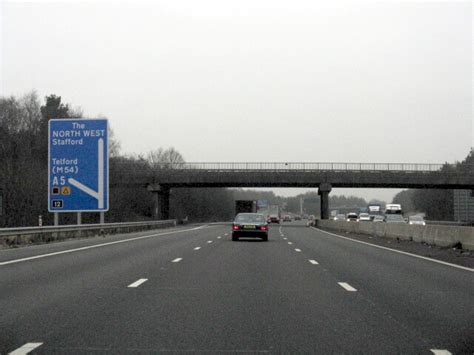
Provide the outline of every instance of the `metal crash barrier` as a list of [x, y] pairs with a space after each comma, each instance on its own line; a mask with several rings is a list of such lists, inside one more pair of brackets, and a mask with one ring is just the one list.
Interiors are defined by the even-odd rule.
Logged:
[[127, 233], [164, 228], [175, 227], [177, 223], [175, 219], [168, 220], [137, 222], [112, 223], [100, 224], [65, 225], [59, 226], [32, 227], [12, 228], [0, 229], [0, 246], [10, 246], [26, 244], [44, 243], [73, 238], [85, 238], [100, 235]]

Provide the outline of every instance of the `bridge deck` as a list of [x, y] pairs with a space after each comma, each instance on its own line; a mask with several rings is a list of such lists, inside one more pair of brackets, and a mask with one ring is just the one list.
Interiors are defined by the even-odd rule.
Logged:
[[395, 188], [427, 188], [474, 189], [474, 176], [472, 167], [465, 167], [460, 171], [452, 166], [439, 164], [408, 164], [404, 163], [396, 164], [368, 163], [185, 163], [181, 164], [156, 164], [152, 167], [118, 176], [114, 179], [116, 183], [121, 184], [160, 185], [170, 187], [317, 187], [323, 183], [328, 183], [335, 187]]

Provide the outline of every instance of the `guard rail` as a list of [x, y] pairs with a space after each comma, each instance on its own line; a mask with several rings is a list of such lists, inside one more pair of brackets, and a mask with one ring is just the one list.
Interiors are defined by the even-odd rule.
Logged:
[[171, 220], [152, 221], [138, 222], [127, 222], [117, 223], [95, 224], [70, 225], [54, 226], [34, 227], [6, 228], [0, 229], [0, 245], [7, 246], [55, 241], [72, 238], [81, 238], [107, 234], [126, 233], [171, 227], [176, 226], [176, 220]]

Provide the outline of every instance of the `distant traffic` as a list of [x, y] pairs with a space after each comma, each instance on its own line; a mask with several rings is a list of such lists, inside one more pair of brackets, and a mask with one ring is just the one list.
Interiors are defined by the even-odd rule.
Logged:
[[[348, 211], [332, 210], [330, 219], [336, 221], [363, 223], [406, 223], [412, 225], [427, 225], [423, 214], [409, 215], [405, 216], [401, 204], [386, 204], [384, 209], [381, 204], [370, 204], [365, 208], [353, 208]], [[296, 213], [285, 211], [278, 205], [271, 205], [267, 200], [237, 200], [235, 206], [235, 214], [246, 213], [257, 213], [261, 215], [265, 218], [267, 224], [277, 224], [305, 220], [307, 226], [314, 226], [317, 218], [314, 214], [300, 213]]]

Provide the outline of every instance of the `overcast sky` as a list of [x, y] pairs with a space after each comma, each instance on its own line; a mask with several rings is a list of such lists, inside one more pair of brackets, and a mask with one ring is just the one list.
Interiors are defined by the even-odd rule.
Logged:
[[[189, 161], [299, 161], [370, 162], [452, 162], [464, 159], [473, 145], [472, 100], [472, 2], [416, 2], [374, 1], [370, 2], [260, 1], [161, 1], [136, 3], [90, 2], [29, 3], [1, 2], [1, 95], [21, 95], [34, 89], [41, 97], [55, 93], [74, 106], [81, 106], [86, 116], [107, 116], [124, 153], [143, 153], [161, 147], [175, 147]], [[396, 191], [350, 190], [354, 195], [390, 199]], [[302, 190], [286, 189], [285, 196]]]

